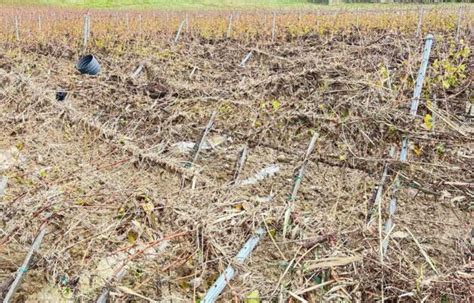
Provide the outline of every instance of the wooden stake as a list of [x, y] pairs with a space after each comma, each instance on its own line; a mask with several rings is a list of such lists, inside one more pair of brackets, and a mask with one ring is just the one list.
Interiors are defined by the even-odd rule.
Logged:
[[463, 6], [461, 6], [460, 8], [459, 6], [457, 17], [457, 23], [456, 28], [455, 41], [457, 42], [459, 41], [459, 37], [461, 28], [462, 18], [462, 10]]
[[88, 39], [89, 41], [90, 29], [90, 17], [89, 15], [85, 15], [84, 17], [84, 21], [83, 38], [83, 52], [85, 53], [87, 49]]
[[19, 25], [18, 17], [16, 15], [15, 17], [15, 28], [16, 40], [18, 41], [20, 40]]
[[231, 37], [232, 30], [232, 26], [233, 16], [232, 13], [229, 17], [228, 26], [226, 37], [229, 38]]
[[138, 30], [140, 35], [142, 35], [143, 31], [142, 24], [142, 17], [141, 13], [138, 17]]
[[422, 24], [423, 20], [423, 16], [424, 12], [423, 7], [420, 7], [419, 17], [416, 33], [416, 37], [419, 38], [421, 34]]
[[275, 42], [276, 34], [276, 14], [274, 11], [273, 15], [272, 26], [272, 38], [271, 42], [273, 43]]
[[189, 18], [188, 14], [186, 14], [185, 21], [186, 28], [185, 29], [187, 33], [189, 30]]
[[357, 8], [356, 11], [356, 27], [359, 28], [359, 8]]
[[[389, 164], [387, 162], [384, 166], [384, 168], [383, 173], [379, 184], [378, 185], [373, 207], [370, 204], [369, 207], [370, 211], [368, 215], [368, 225], [369, 227], [372, 223], [372, 217], [373, 211], [376, 206], [379, 210], [381, 204], [383, 191], [385, 183], [387, 179], [388, 175]], [[392, 159], [395, 155], [395, 147], [390, 148], [390, 156]]]
[[42, 33], [42, 21], [41, 16], [38, 16], [38, 30], [41, 35]]
[[316, 26], [319, 30], [320, 24], [320, 17], [321, 15], [319, 10], [318, 9], [317, 16]]
[[185, 20], [183, 20], [180, 24], [180, 25], [176, 34], [174, 41], [175, 45], [177, 43], [180, 37], [181, 32], [183, 27], [185, 23]]
[[200, 138], [195, 145], [193, 152], [193, 156], [191, 162], [189, 163], [191, 166], [196, 163], [203, 145], [204, 145], [205, 140], [213, 125], [216, 117], [217, 115], [217, 111], [214, 111], [212, 114], [210, 119]]
[[245, 144], [240, 153], [240, 155], [238, 162], [237, 160], [235, 172], [233, 178], [232, 183], [237, 184], [237, 182], [239, 178], [244, 165], [245, 165], [246, 160], [248, 152], [248, 148]]

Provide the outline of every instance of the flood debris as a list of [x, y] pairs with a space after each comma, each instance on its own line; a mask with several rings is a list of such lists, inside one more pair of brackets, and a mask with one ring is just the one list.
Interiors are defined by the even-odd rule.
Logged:
[[[83, 46], [79, 27], [67, 25], [83, 18], [84, 12], [49, 8], [47, 13], [38, 7], [19, 10], [1, 6], [0, 46], [0, 92], [0, 175], [9, 178], [0, 203], [0, 291], [5, 295], [43, 223], [48, 223], [48, 233], [11, 301], [26, 302], [64, 295], [65, 300], [93, 302], [103, 297], [113, 302], [144, 301], [201, 302], [216, 281], [223, 285], [217, 301], [244, 301], [257, 292], [261, 301], [353, 302], [392, 300], [470, 301], [472, 268], [466, 261], [471, 252], [472, 156], [472, 113], [468, 105], [472, 75], [469, 21], [474, 11], [464, 10], [457, 43], [455, 37], [457, 9], [427, 5], [420, 35], [432, 31], [435, 39], [415, 117], [407, 117], [417, 71], [420, 67], [423, 42], [415, 36], [419, 9], [370, 9], [309, 12], [233, 11], [230, 39], [226, 38], [230, 11], [191, 13], [176, 45], [172, 41], [184, 15], [179, 12], [94, 10], [87, 52], [99, 58], [103, 68], [97, 77], [76, 72], [73, 65]], [[297, 193], [293, 194], [305, 153], [314, 133], [320, 133]], [[243, 263], [234, 258], [248, 240], [256, 237], [260, 226], [266, 231]], [[395, 176], [399, 176], [396, 217], [389, 203]], [[200, 140], [213, 112], [218, 114], [204, 140]], [[185, 167], [200, 144], [200, 152], [192, 167]], [[18, 14], [20, 41], [15, 40], [14, 19]], [[64, 101], [58, 102], [55, 95], [60, 89], [68, 92]], [[392, 213], [393, 224], [385, 235], [383, 225]], [[386, 156], [393, 145], [404, 158]], [[380, 249], [387, 238], [391, 244], [381, 260]], [[251, 50], [253, 54], [242, 69], [239, 64]], [[160, 248], [165, 235], [177, 235]], [[130, 77], [142, 63], [143, 67], [134, 78]], [[373, 211], [368, 224], [367, 204]], [[41, 34], [37, 18], [25, 16], [41, 16]]]
[[8, 181], [8, 177], [4, 176], [1, 176], [0, 179], [0, 198], [5, 194], [7, 186]]
[[272, 177], [280, 171], [280, 166], [276, 164], [272, 164], [263, 168], [257, 173], [253, 176], [250, 177], [239, 182], [238, 183], [239, 186], [243, 186], [254, 185], [258, 183], [259, 182]]
[[12, 167], [20, 165], [20, 166], [25, 164], [24, 163], [26, 159], [25, 157], [20, 151], [17, 147], [14, 146], [7, 149], [0, 149], [0, 172], [5, 171], [12, 168]]

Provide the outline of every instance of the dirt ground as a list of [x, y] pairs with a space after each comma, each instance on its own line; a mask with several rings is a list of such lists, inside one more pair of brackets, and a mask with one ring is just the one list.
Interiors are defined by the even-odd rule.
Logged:
[[[472, 274], [473, 132], [472, 118], [466, 112], [466, 103], [472, 102], [472, 54], [464, 62], [467, 75], [447, 90], [436, 82], [436, 68], [430, 66], [417, 119], [408, 114], [424, 41], [409, 34], [381, 31], [361, 32], [342, 32], [328, 36], [312, 34], [271, 44], [242, 43], [231, 39], [183, 39], [179, 44], [157, 49], [150, 45], [147, 57], [132, 53], [120, 57], [99, 49], [94, 52], [103, 69], [99, 76], [81, 75], [75, 68], [79, 51], [45, 51], [39, 46], [2, 50], [0, 57], [0, 174], [9, 178], [4, 195], [0, 199], [0, 293], [6, 291], [39, 231], [46, 227], [44, 240], [13, 300], [17, 302], [94, 301], [105, 288], [113, 302], [197, 302], [229, 263], [234, 265], [238, 273], [220, 297], [221, 302], [242, 301], [257, 289], [262, 302], [335, 301], [391, 301], [468, 302], [472, 296]], [[320, 134], [295, 201], [287, 199], [313, 133]], [[260, 225], [267, 232], [243, 266], [232, 259]], [[447, 33], [438, 31], [430, 62], [449, 57], [451, 43]], [[389, 235], [378, 231], [389, 217], [388, 206], [397, 179], [400, 183], [394, 226]], [[196, 162], [190, 164], [194, 144], [199, 139], [214, 111], [218, 114]], [[373, 197], [386, 163], [389, 173], [381, 201], [380, 217]], [[436, 103], [435, 129], [428, 130], [422, 117], [431, 112], [426, 100]], [[245, 145], [249, 154], [238, 180], [233, 183], [236, 164]], [[397, 161], [403, 136], [410, 138], [408, 162]], [[272, 164], [279, 171], [252, 183], [250, 178]], [[292, 204], [290, 233], [283, 237], [285, 211]], [[380, 246], [384, 237], [389, 240], [388, 250], [381, 257]], [[251, 49], [254, 53], [244, 67], [238, 65]], [[56, 92], [68, 92], [65, 101], [56, 101]], [[144, 70], [135, 78], [129, 76], [143, 63]], [[384, 66], [388, 69], [390, 80], [384, 79]], [[396, 157], [389, 156], [390, 147], [395, 147]], [[457, 44], [456, 51], [461, 52], [464, 46]]]

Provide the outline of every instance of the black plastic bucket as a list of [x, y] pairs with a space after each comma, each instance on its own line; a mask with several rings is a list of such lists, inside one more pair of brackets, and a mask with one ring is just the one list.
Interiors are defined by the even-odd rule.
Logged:
[[100, 71], [100, 65], [96, 58], [92, 55], [87, 55], [80, 58], [76, 66], [76, 67], [81, 73], [82, 74], [97, 75]]

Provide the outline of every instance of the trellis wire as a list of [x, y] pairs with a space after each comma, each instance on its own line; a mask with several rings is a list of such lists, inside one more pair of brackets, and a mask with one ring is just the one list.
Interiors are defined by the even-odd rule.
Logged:
[[11, 285], [2, 303], [9, 303], [12, 299], [12, 298], [20, 284], [23, 276], [26, 273], [34, 255], [36, 253], [40, 246], [46, 233], [46, 227], [42, 226], [39, 233], [35, 239], [21, 267], [17, 271], [15, 279]]
[[293, 203], [296, 198], [297, 194], [307, 166], [309, 162], [309, 158], [315, 147], [316, 142], [320, 134], [315, 133], [312, 137], [301, 166], [299, 172], [294, 181], [292, 190], [288, 199], [288, 204], [285, 213], [284, 217], [283, 234], [283, 238], [285, 238], [290, 222], [290, 217], [293, 206]]
[[247, 61], [252, 57], [253, 53], [253, 51], [250, 51], [244, 58], [241, 62], [240, 65], [242, 67], [244, 67]]
[[232, 13], [229, 17], [228, 26], [227, 30], [226, 37], [229, 38], [231, 37], [232, 29], [232, 25], [233, 17]]
[[[424, 79], [434, 38], [432, 34], [428, 34], [426, 38], [425, 45], [423, 52], [423, 57], [416, 81], [412, 103], [410, 113], [412, 117], [416, 117], [418, 105], [422, 89]], [[392, 229], [393, 225], [393, 221], [397, 207], [398, 191], [400, 187], [400, 179], [397, 174], [394, 181], [391, 198], [389, 204], [389, 216], [385, 224], [384, 229], [385, 235]], [[404, 137], [402, 141], [402, 149], [400, 155], [400, 162], [404, 162], [407, 160], [408, 148], [408, 138]], [[388, 242], [389, 238], [387, 236], [382, 244], [382, 251], [384, 256], [386, 252], [388, 247]]]
[[[206, 303], [212, 303], [216, 301], [218, 297], [225, 288], [228, 282], [234, 278], [235, 274], [235, 270], [232, 265], [228, 265], [224, 272], [220, 275], [213, 285], [209, 288], [205, 296], [201, 302]], [[265, 233], [265, 229], [263, 227], [259, 227], [253, 236], [249, 239], [238, 253], [234, 259], [236, 264], [243, 264], [246, 259], [248, 258], [259, 242]]]
[[174, 43], [177, 43], [180, 37], [181, 32], [184, 25], [185, 24], [185, 20], [183, 20], [180, 24], [180, 25], [176, 34], [174, 41]]

